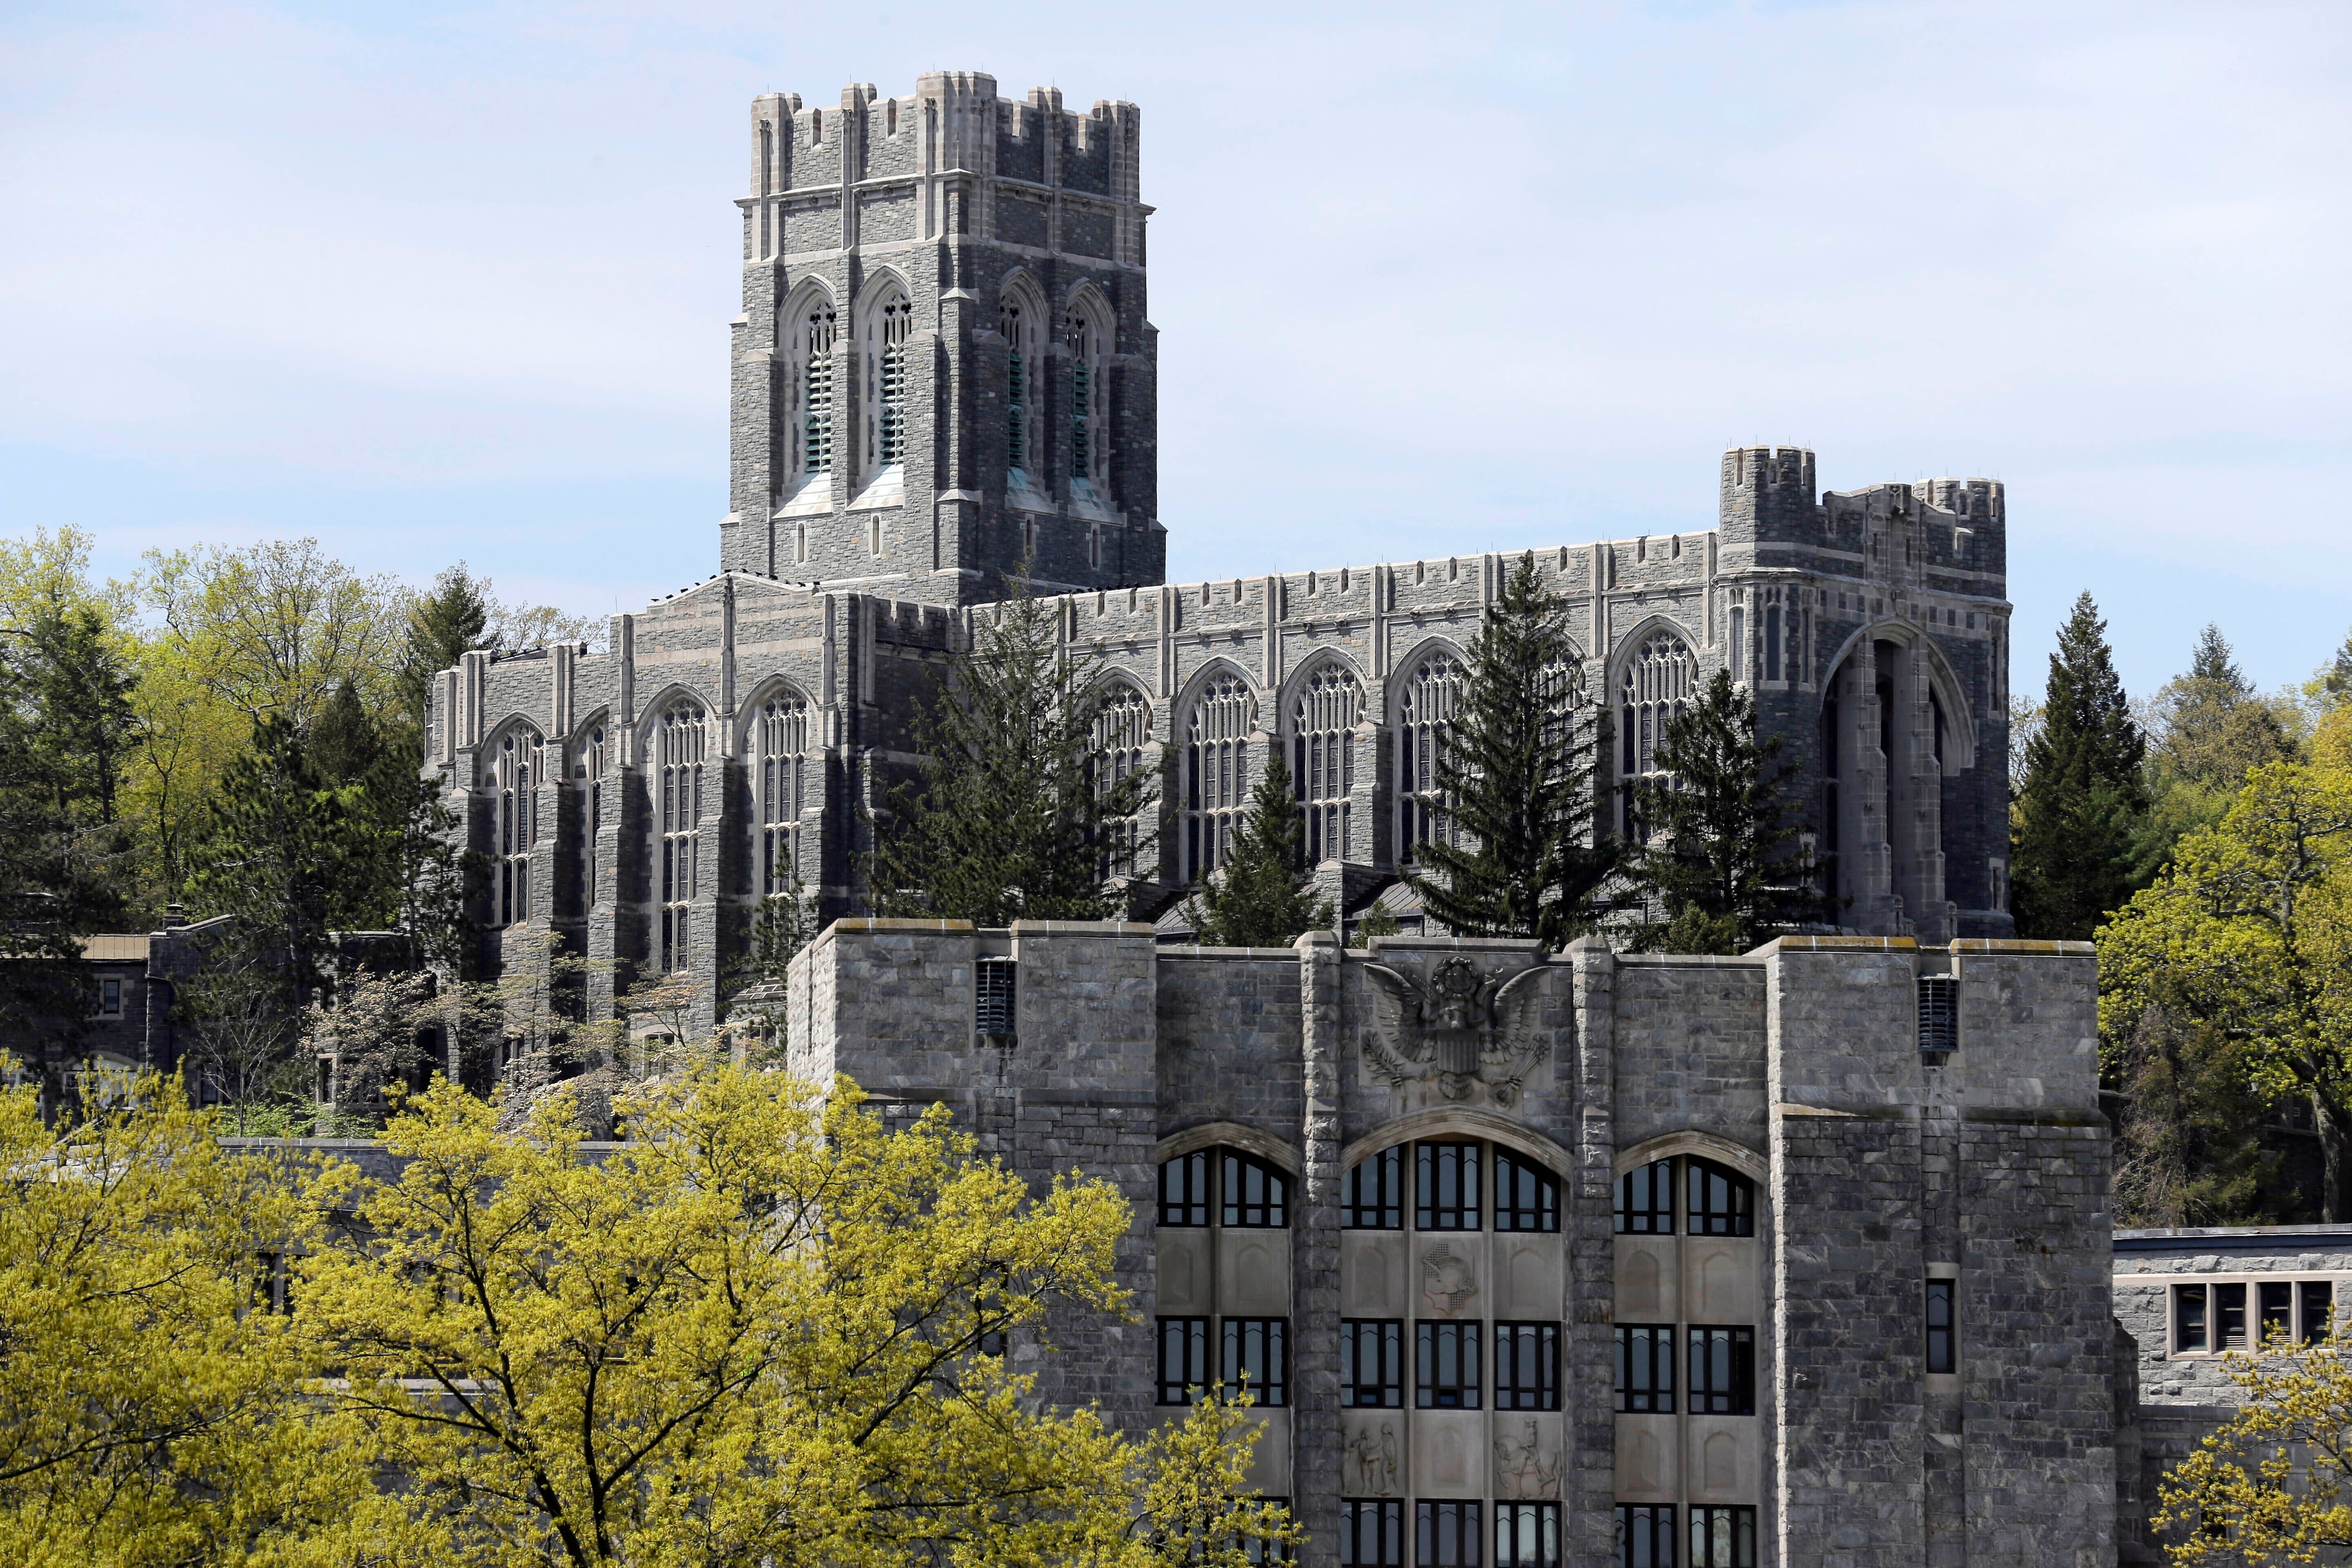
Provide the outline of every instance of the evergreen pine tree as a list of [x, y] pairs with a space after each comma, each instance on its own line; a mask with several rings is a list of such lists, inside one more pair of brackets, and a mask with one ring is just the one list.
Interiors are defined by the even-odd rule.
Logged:
[[998, 928], [1016, 919], [1107, 919], [1125, 907], [1125, 894], [1104, 873], [1107, 844], [1129, 819], [1142, 825], [1133, 845], [1139, 866], [1151, 860], [1157, 836], [1150, 828], [1153, 779], [1139, 772], [1112, 782], [1097, 776], [1095, 730], [1103, 701], [1094, 662], [1063, 645], [1055, 611], [1019, 590], [1008, 601], [973, 612], [974, 647], [938, 700], [919, 709], [913, 729], [922, 760], [916, 777], [888, 792], [888, 817], [873, 821], [876, 847], [866, 859], [871, 902], [881, 914], [961, 920]]
[[373, 771], [382, 748], [376, 728], [367, 713], [353, 682], [345, 679], [312, 723], [308, 752], [320, 774], [331, 785], [340, 786], [359, 784]]
[[2181, 782], [2209, 791], [2234, 791], [2254, 766], [2291, 757], [2295, 745], [2272, 706], [2261, 699], [2234, 660], [2231, 650], [2216, 625], [2209, 624], [2200, 632], [2189, 671], [2165, 685], [2157, 704], [2162, 721], [2158, 752], [2161, 786]]
[[1286, 946], [1307, 931], [1329, 928], [1335, 923], [1331, 901], [1318, 899], [1300, 873], [1305, 831], [1286, 764], [1278, 747], [1271, 749], [1225, 862], [1214, 877], [1203, 879], [1185, 913], [1204, 945], [1242, 947]]
[[1669, 780], [1636, 785], [1636, 815], [1650, 835], [1633, 855], [1632, 879], [1667, 917], [1663, 924], [1643, 929], [1642, 940], [1673, 953], [1743, 953], [1799, 922], [1821, 918], [1826, 902], [1813, 883], [1818, 871], [1809, 857], [1794, 852], [1801, 827], [1785, 815], [1788, 788], [1797, 771], [1790, 764], [1776, 765], [1782, 738], [1757, 739], [1754, 702], [1734, 686], [1727, 670], [1717, 670], [1696, 701], [1667, 720], [1660, 734], [1655, 763]]
[[236, 916], [235, 941], [244, 956], [265, 964], [279, 977], [289, 1011], [300, 1005], [319, 980], [344, 879], [366, 868], [354, 865], [347, 799], [327, 785], [306, 753], [295, 725], [277, 714], [265, 714], [256, 721], [251, 742], [223, 772], [213, 805], [210, 839], [188, 889], [200, 912]]
[[2130, 896], [2140, 879], [2135, 870], [2135, 840], [2148, 808], [2143, 779], [2146, 741], [2132, 719], [2095, 603], [2087, 591], [2079, 596], [2052, 659], [2041, 728], [2028, 746], [2024, 785], [2013, 806], [2012, 908], [2021, 936], [2080, 941]]
[[399, 677], [403, 704], [420, 736], [427, 721], [430, 680], [436, 673], [454, 666], [462, 653], [485, 647], [492, 609], [483, 584], [471, 576], [463, 562], [441, 571], [432, 590], [411, 605]]
[[1594, 895], [1623, 858], [1621, 844], [1596, 832], [1593, 819], [1594, 719], [1572, 685], [1577, 663], [1565, 602], [1544, 584], [1529, 558], [1523, 558], [1511, 571], [1469, 650], [1465, 682], [1435, 771], [1437, 795], [1467, 845], [1432, 841], [1415, 848], [1424, 871], [1408, 877], [1429, 913], [1460, 936], [1535, 938], [1549, 949], [1562, 946], [1597, 923]]

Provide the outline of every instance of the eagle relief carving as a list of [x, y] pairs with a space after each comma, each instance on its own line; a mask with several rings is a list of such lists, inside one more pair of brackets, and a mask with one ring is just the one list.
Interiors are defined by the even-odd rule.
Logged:
[[1366, 1068], [1395, 1089], [1431, 1087], [1446, 1101], [1468, 1101], [1483, 1088], [1501, 1108], [1515, 1105], [1528, 1073], [1549, 1054], [1539, 1022], [1543, 965], [1529, 966], [1507, 976], [1486, 979], [1469, 960], [1456, 955], [1438, 963], [1424, 983], [1380, 963], [1365, 963], [1377, 1019], [1359, 1033]]

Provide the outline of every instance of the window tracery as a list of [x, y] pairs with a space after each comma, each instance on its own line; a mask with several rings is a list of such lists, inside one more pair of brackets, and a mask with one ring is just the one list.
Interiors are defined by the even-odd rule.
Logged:
[[907, 346], [911, 329], [911, 305], [904, 293], [894, 288], [875, 310], [866, 350], [866, 460], [869, 467], [888, 467], [903, 461], [907, 422]]
[[1335, 662], [1327, 662], [1307, 678], [1298, 691], [1292, 712], [1293, 787], [1305, 820], [1305, 850], [1309, 863], [1345, 857], [1349, 842], [1353, 785], [1353, 743], [1363, 709], [1362, 690], [1353, 673]]
[[[1121, 682], [1097, 710], [1093, 731], [1095, 782], [1098, 795], [1117, 789], [1124, 780], [1141, 771], [1150, 734], [1150, 708], [1148, 700], [1132, 685]], [[1139, 816], [1130, 815], [1101, 822], [1100, 874], [1104, 879], [1135, 877], [1142, 826]]]
[[1033, 305], [1018, 298], [1008, 299], [1000, 310], [1000, 327], [1008, 345], [1007, 377], [1007, 464], [1009, 481], [1015, 488], [1029, 488], [1037, 448], [1036, 418], [1040, 388], [1037, 384], [1039, 363], [1036, 342], [1039, 314]]
[[1429, 842], [1455, 843], [1455, 826], [1438, 788], [1438, 764], [1444, 750], [1446, 731], [1460, 697], [1464, 678], [1461, 662], [1450, 654], [1438, 654], [1423, 659], [1407, 680], [1399, 707], [1397, 737], [1400, 858], [1411, 860], [1417, 847]]
[[592, 729], [582, 745], [576, 768], [577, 777], [584, 782], [585, 811], [583, 902], [592, 908], [600, 901], [601, 884], [598, 839], [602, 825], [602, 797], [604, 771], [604, 730], [600, 725]]
[[510, 731], [503, 740], [494, 764], [495, 807], [493, 857], [498, 866], [495, 923], [501, 927], [527, 922], [530, 917], [530, 852], [538, 841], [539, 814], [536, 787], [542, 774], [543, 741], [530, 731]]
[[1226, 858], [1249, 790], [1247, 739], [1256, 724], [1255, 696], [1240, 675], [1228, 673], [1215, 678], [1195, 697], [1188, 720], [1183, 765], [1184, 875], [1188, 884], [1209, 875]]
[[789, 893], [796, 879], [799, 862], [801, 816], [812, 786], [808, 705], [796, 693], [778, 692], [761, 707], [756, 723], [754, 779], [759, 827], [758, 862], [762, 897]]
[[788, 425], [793, 432], [789, 458], [793, 486], [831, 470], [833, 450], [835, 312], [831, 303], [818, 295], [794, 310], [788, 337], [790, 383]]
[[1107, 420], [1108, 403], [1107, 331], [1084, 306], [1074, 306], [1066, 320], [1066, 334], [1072, 360], [1070, 416], [1070, 475], [1075, 491], [1087, 496], [1107, 486], [1108, 471]]
[[659, 842], [660, 963], [665, 973], [686, 968], [691, 952], [691, 904], [698, 890], [699, 840], [704, 767], [705, 726], [702, 707], [691, 699], [680, 698], [669, 705], [656, 723], [656, 810]]
[[1624, 668], [1620, 692], [1620, 736], [1621, 829], [1629, 839], [1642, 837], [1636, 816], [1634, 787], [1637, 784], [1661, 782], [1666, 776], [1656, 767], [1655, 753], [1666, 721], [1685, 710], [1696, 693], [1696, 662], [1687, 644], [1675, 633], [1662, 628], [1648, 637]]

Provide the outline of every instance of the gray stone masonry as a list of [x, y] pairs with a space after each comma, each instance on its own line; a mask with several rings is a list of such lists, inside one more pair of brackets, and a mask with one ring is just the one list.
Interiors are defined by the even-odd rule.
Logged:
[[[950, 922], [841, 920], [793, 963], [787, 1058], [796, 1072], [848, 1074], [887, 1108], [945, 1103], [1038, 1187], [1072, 1168], [1115, 1182], [1136, 1211], [1118, 1267], [1136, 1305], [1131, 1322], [1055, 1321], [1055, 1354], [1026, 1353], [1051, 1399], [1095, 1401], [1131, 1430], [1181, 1414], [1157, 1402], [1156, 1319], [1206, 1319], [1213, 1373], [1220, 1322], [1280, 1318], [1288, 1339], [1286, 1397], [1267, 1409], [1255, 1479], [1305, 1521], [1308, 1568], [1334, 1568], [1341, 1499], [1431, 1499], [1558, 1507], [1566, 1563], [1612, 1563], [1616, 1503], [1668, 1504], [1755, 1510], [1767, 1564], [2105, 1565], [2117, 1561], [2116, 1501], [2143, 1496], [2140, 1447], [2119, 1480], [2116, 1414], [2132, 1401], [2108, 1298], [2107, 1131], [2097, 1110], [2093, 961], [2087, 945], [1964, 939], [1933, 949], [1902, 938], [1789, 938], [1736, 960], [1622, 956], [1591, 942], [1556, 955], [1517, 942], [1380, 939], [1356, 951], [1313, 932], [1289, 950], [1159, 949], [1146, 925], [1024, 923], [993, 932]], [[1405, 1321], [1554, 1321], [1562, 1341], [1558, 1412], [1418, 1406], [1362, 1409], [1343, 1402], [1338, 1342], [1344, 1320]], [[1615, 1324], [1670, 1319], [1752, 1327], [1758, 1346], [1754, 1413], [1617, 1414]], [[1532, 1164], [1558, 1192], [1558, 1230], [1448, 1229], [1418, 1211], [1423, 1150], [1469, 1147]], [[1754, 1237], [1621, 1235], [1612, 1217], [1618, 1177], [1653, 1160], [1704, 1157], [1754, 1192]], [[1158, 1224], [1159, 1165], [1204, 1148], [1260, 1161], [1292, 1184], [1276, 1229]], [[1344, 1205], [1387, 1149], [1402, 1149], [1403, 1224], [1351, 1227]], [[1926, 1370], [1923, 1294], [1931, 1277], [1957, 1282], [1960, 1370]], [[975, 1032], [975, 963], [1013, 962], [1019, 1029], [1011, 1043]], [[1922, 976], [1954, 978], [1962, 1018], [1958, 1049], [1923, 1056], [1916, 1019]], [[1477, 990], [1475, 1050], [1448, 1058], [1433, 998]], [[1650, 1263], [1658, 1245], [1679, 1248], [1690, 1276], [1663, 1297]], [[1423, 1024], [1391, 1000], [1421, 986]]]
[[[1530, 563], [1571, 609], [1580, 682], [1599, 739], [1599, 819], [1619, 831], [1627, 782], [1650, 771], [1657, 725], [1718, 668], [1746, 686], [1795, 773], [1791, 810], [1834, 861], [1843, 928], [1923, 940], [2008, 935], [2006, 495], [1992, 480], [1951, 479], [1823, 492], [1810, 449], [1751, 445], [1723, 453], [1715, 521], [1629, 540], [1167, 584], [1157, 499], [1156, 337], [1147, 314], [1138, 110], [1105, 101], [1080, 114], [1046, 88], [1007, 101], [984, 73], [934, 71], [896, 99], [854, 84], [829, 106], [772, 94], [753, 100], [743, 226], [743, 312], [733, 324], [730, 510], [712, 576], [614, 621], [606, 646], [471, 654], [435, 683], [427, 767], [460, 810], [469, 847], [527, 866], [528, 912], [478, 887], [473, 912], [536, 952], [551, 931], [590, 961], [593, 1006], [666, 969], [691, 977], [703, 1025], [719, 1016], [760, 898], [797, 884], [830, 916], [857, 913], [872, 814], [915, 762], [910, 722], [1017, 580], [1045, 595], [1066, 639], [1132, 715], [1118, 747], [1159, 781], [1160, 855], [1141, 868], [1147, 913], [1196, 881], [1273, 746], [1311, 786], [1318, 878], [1352, 913], [1407, 866], [1422, 826], [1419, 765], [1459, 689], [1461, 659], [1507, 572]], [[684, 826], [666, 788], [661, 738], [680, 717], [702, 735]], [[507, 800], [499, 771], [509, 742], [544, 755], [521, 804]], [[478, 956], [495, 971], [509, 942], [498, 931]]]

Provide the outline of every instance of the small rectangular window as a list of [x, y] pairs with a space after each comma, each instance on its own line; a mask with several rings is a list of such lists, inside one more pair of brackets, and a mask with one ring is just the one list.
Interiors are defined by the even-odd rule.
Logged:
[[1617, 1568], [1676, 1568], [1674, 1505], [1619, 1504], [1615, 1508], [1616, 1555]]
[[1286, 1227], [1286, 1176], [1260, 1160], [1228, 1151], [1222, 1155], [1223, 1225], [1232, 1227], [1278, 1228]]
[[1615, 1330], [1616, 1342], [1615, 1390], [1617, 1413], [1669, 1414], [1675, 1411], [1675, 1328], [1671, 1325], [1618, 1325]]
[[2173, 1349], [2177, 1352], [2201, 1352], [2208, 1348], [2207, 1318], [2207, 1288], [2201, 1284], [2176, 1285], [2173, 1292], [2174, 1323]]
[[1479, 1175], [1480, 1145], [1474, 1143], [1423, 1143], [1416, 1145], [1416, 1228], [1423, 1230], [1475, 1230], [1482, 1227], [1482, 1208]]
[[1630, 1171], [1617, 1180], [1613, 1229], [1619, 1234], [1671, 1234], [1675, 1227], [1673, 1161], [1660, 1160]]
[[1427, 1409], [1477, 1409], [1481, 1407], [1481, 1364], [1480, 1323], [1422, 1321], [1416, 1324], [1416, 1407]]
[[1693, 1507], [1689, 1510], [1690, 1563], [1694, 1568], [1757, 1568], [1757, 1509], [1751, 1506]]
[[1556, 1503], [1496, 1503], [1494, 1568], [1559, 1568], [1559, 1505]]
[[1949, 1279], [1930, 1279], [1926, 1282], [1926, 1372], [1937, 1374], [1949, 1373], [1957, 1372], [1956, 1338], [1956, 1281]]
[[1158, 1404], [1187, 1406], [1193, 1403], [1195, 1390], [1205, 1392], [1209, 1384], [1207, 1317], [1164, 1317], [1158, 1320]]
[[1343, 1499], [1341, 1502], [1339, 1552], [1341, 1568], [1402, 1568], [1402, 1500]]
[[1692, 1326], [1687, 1329], [1689, 1375], [1687, 1399], [1691, 1415], [1754, 1415], [1754, 1330], [1750, 1327], [1717, 1327]]
[[989, 1038], [1009, 1041], [1015, 1036], [1016, 1006], [1016, 962], [1010, 958], [992, 957], [979, 959], [975, 964], [976, 1032]]
[[2217, 1331], [2217, 1348], [2222, 1350], [2243, 1350], [2247, 1343], [2247, 1294], [2244, 1283], [2218, 1284], [2214, 1289], [2214, 1315]]
[[1559, 1184], [1553, 1175], [1526, 1157], [1497, 1148], [1495, 1153], [1495, 1228], [1501, 1231], [1556, 1232], [1559, 1228]]
[[1209, 1153], [1204, 1150], [1166, 1161], [1160, 1166], [1159, 1226], [1173, 1228], [1201, 1228], [1209, 1225]]
[[1416, 1504], [1416, 1568], [1482, 1568], [1480, 1512], [1481, 1504], [1475, 1501], [1420, 1500]]
[[1402, 1408], [1402, 1321], [1398, 1320], [1346, 1320], [1341, 1325], [1341, 1405], [1349, 1408]]
[[2267, 1345], [2274, 1342], [2291, 1343], [2294, 1338], [2293, 1311], [2293, 1289], [2290, 1282], [2263, 1282], [2259, 1285], [2259, 1337], [2261, 1344]]
[[1494, 1407], [1498, 1410], [1554, 1411], [1559, 1409], [1559, 1324], [1551, 1322], [1497, 1322], [1494, 1325]]
[[1388, 1148], [1360, 1162], [1348, 1172], [1343, 1184], [1340, 1217], [1342, 1228], [1402, 1229], [1402, 1146]]
[[1221, 1377], [1227, 1399], [1237, 1399], [1245, 1389], [1259, 1407], [1281, 1407], [1286, 1403], [1286, 1320], [1279, 1318], [1230, 1318], [1223, 1321]]
[[1917, 1013], [1918, 1049], [1923, 1053], [1948, 1053], [1958, 1048], [1958, 979], [1949, 975], [1921, 975], [1917, 983]]
[[2332, 1333], [2332, 1282], [2325, 1280], [2299, 1282], [2302, 1342], [2307, 1346], [2324, 1342]]
[[100, 1015], [107, 1016], [120, 1016], [122, 1012], [122, 982], [119, 979], [105, 979], [100, 982]]

